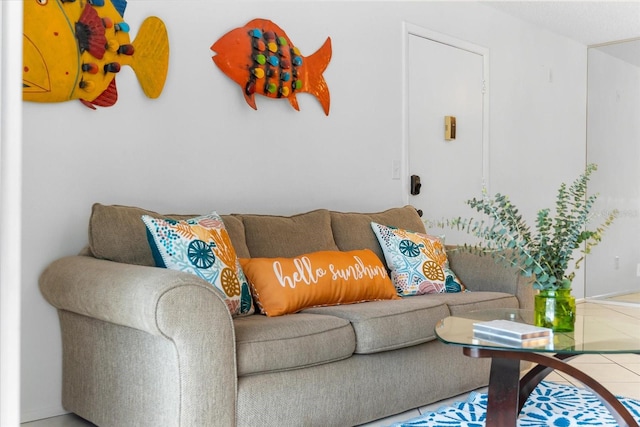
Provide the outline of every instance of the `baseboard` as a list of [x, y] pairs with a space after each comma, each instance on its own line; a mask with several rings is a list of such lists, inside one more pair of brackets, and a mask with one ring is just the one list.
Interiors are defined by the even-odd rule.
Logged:
[[21, 412], [21, 423], [23, 423], [35, 421], [67, 414], [70, 412], [66, 410], [60, 405], [55, 406], [47, 407], [43, 407], [35, 409], [29, 410], [25, 410]]

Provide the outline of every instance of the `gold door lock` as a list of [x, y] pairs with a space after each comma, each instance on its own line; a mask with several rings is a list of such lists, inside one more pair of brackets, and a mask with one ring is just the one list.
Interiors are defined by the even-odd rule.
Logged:
[[450, 140], [455, 140], [456, 138], [456, 117], [454, 116], [445, 116], [445, 140], [449, 141]]

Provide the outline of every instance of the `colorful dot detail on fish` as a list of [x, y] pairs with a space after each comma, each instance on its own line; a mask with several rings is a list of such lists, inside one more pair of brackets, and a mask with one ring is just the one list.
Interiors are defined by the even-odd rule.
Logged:
[[277, 99], [286, 98], [295, 110], [299, 110], [296, 94], [304, 92], [310, 93], [318, 99], [326, 115], [329, 115], [330, 99], [329, 89], [322, 74], [332, 58], [331, 41], [329, 36], [319, 50], [310, 56], [304, 57], [291, 41], [283, 30], [271, 21], [262, 19], [254, 19], [241, 28], [237, 28], [227, 33], [210, 47], [215, 53], [213, 60], [220, 70], [242, 88], [245, 100], [253, 109], [257, 109], [255, 101], [255, 94]]
[[134, 41], [130, 42], [130, 27], [123, 19], [127, 0], [24, 0], [23, 52], [23, 100], [38, 102], [62, 102], [78, 98], [85, 106], [95, 110], [97, 106], [106, 107], [114, 105], [118, 98], [114, 76], [126, 65], [132, 67], [145, 94], [151, 98], [156, 98], [161, 94], [167, 75], [169, 56], [169, 44], [166, 28], [162, 20], [152, 16], [144, 20]]

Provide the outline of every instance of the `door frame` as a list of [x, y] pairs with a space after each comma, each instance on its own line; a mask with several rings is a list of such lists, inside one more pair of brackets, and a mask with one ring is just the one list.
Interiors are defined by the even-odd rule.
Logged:
[[416, 36], [464, 50], [482, 56], [483, 60], [483, 71], [482, 144], [482, 187], [489, 192], [489, 95], [489, 49], [445, 34], [440, 33], [403, 21], [402, 29], [403, 33], [402, 60], [402, 71], [403, 75], [402, 82], [402, 118], [403, 122], [402, 131], [402, 145], [401, 149], [402, 163], [401, 183], [403, 204], [409, 204], [409, 114], [409, 37]]

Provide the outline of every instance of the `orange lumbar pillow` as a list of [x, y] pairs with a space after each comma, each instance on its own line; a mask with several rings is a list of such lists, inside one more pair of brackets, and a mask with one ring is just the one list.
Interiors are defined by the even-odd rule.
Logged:
[[374, 300], [399, 299], [385, 267], [373, 251], [367, 249], [346, 252], [332, 251], [322, 251], [305, 254], [292, 258], [258, 258], [240, 259], [243, 270], [251, 286], [256, 304], [266, 316], [276, 316], [296, 312], [308, 307], [355, 303]]

